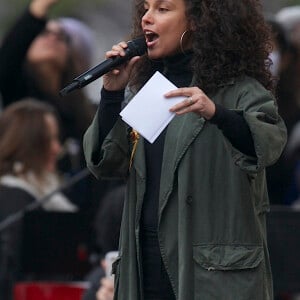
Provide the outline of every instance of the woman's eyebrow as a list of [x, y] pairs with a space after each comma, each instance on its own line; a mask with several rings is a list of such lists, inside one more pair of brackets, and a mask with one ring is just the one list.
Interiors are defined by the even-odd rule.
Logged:
[[[156, 2], [155, 0], [156, 4], [166, 3], [170, 3], [172, 1], [166, 0], [156, 0]], [[144, 4], [148, 4], [148, 1], [146, 1], [148, 0], [144, 1]]]

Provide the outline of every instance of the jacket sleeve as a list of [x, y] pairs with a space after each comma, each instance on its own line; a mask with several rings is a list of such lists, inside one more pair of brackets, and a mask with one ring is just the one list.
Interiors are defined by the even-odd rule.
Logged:
[[233, 153], [236, 164], [241, 168], [250, 173], [256, 173], [262, 170], [262, 169], [275, 163], [280, 156], [283, 150], [287, 140], [287, 134], [286, 127], [282, 119], [278, 113], [276, 102], [272, 94], [256, 81], [253, 79], [248, 79], [245, 83], [241, 85], [241, 89], [238, 92], [238, 97], [237, 106], [234, 110], [243, 115], [244, 118], [249, 126], [254, 143], [256, 157], [247, 156], [236, 149], [233, 149]]
[[[130, 127], [119, 117], [119, 113], [122, 107], [127, 104], [134, 95], [127, 88], [125, 92], [108, 92], [103, 89], [102, 88], [100, 105], [91, 125], [86, 132], [83, 139], [83, 143], [84, 153], [87, 165], [90, 170], [97, 178], [108, 179], [125, 179], [128, 175], [131, 151], [132, 146], [129, 137]], [[120, 106], [118, 109], [118, 102]]]
[[22, 16], [18, 19], [11, 29], [6, 35], [0, 47], [0, 91], [3, 97], [4, 106], [8, 105], [15, 97], [14, 94], [20, 92], [16, 90], [16, 82], [21, 81], [22, 71], [23, 66], [28, 48], [34, 39], [44, 28], [46, 24], [46, 20], [36, 18], [30, 14], [27, 9]]
[[108, 179], [122, 179], [126, 178], [129, 170], [130, 150], [128, 135], [128, 127], [120, 117], [113, 128], [105, 139], [101, 147], [99, 140], [100, 131], [99, 130], [97, 113], [91, 125], [86, 132], [84, 136], [83, 143], [84, 152], [87, 166], [90, 170], [97, 178]]

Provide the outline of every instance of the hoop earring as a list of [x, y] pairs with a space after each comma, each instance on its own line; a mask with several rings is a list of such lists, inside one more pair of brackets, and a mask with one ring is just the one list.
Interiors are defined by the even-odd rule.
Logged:
[[183, 40], [185, 36], [190, 30], [185, 30], [182, 34], [180, 38], [180, 48], [183, 54], [186, 55], [186, 51], [185, 53], [183, 45]]

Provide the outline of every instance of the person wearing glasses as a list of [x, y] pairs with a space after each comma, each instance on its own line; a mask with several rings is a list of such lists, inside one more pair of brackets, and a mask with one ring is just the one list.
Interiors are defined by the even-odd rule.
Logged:
[[49, 103], [55, 107], [58, 112], [62, 127], [62, 135], [63, 139], [70, 137], [80, 139], [92, 117], [94, 109], [93, 105], [82, 91], [78, 91], [67, 97], [59, 98], [59, 91], [76, 76], [90, 67], [93, 54], [93, 34], [91, 29], [81, 21], [73, 18], [46, 19], [49, 11], [60, 0], [32, 0], [29, 5], [5, 36], [0, 48], [0, 93], [2, 97], [2, 108], [25, 97], [33, 97]]

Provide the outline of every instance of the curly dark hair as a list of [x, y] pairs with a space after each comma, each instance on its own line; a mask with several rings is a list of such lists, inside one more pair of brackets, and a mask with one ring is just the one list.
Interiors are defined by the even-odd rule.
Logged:
[[[213, 91], [221, 84], [231, 79], [236, 78], [242, 75], [247, 75], [252, 77], [259, 81], [266, 89], [274, 91], [274, 83], [271, 75], [269, 69], [271, 62], [268, 57], [272, 47], [270, 26], [266, 22], [262, 13], [262, 7], [259, 0], [184, 0], [186, 5], [186, 12], [187, 18], [195, 24], [195, 30], [193, 33], [193, 49], [194, 55], [192, 64], [195, 78], [197, 85], [207, 92]], [[140, 88], [151, 74], [151, 62], [145, 55], [136, 66], [134, 77], [131, 79], [130, 86], [137, 89]], [[141, 26], [141, 19], [144, 13], [144, 1], [136, 0], [134, 4], [134, 18], [132, 36], [135, 37], [143, 34]]]

